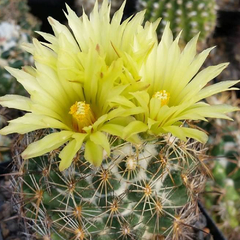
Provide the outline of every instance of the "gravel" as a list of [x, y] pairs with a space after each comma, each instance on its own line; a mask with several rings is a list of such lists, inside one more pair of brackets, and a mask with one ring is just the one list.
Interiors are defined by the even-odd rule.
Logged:
[[21, 233], [21, 228], [20, 219], [19, 219], [17, 214], [14, 210], [14, 206], [12, 202], [11, 201], [11, 194], [12, 196], [11, 189], [11, 184], [10, 177], [0, 178], [0, 240], [24, 240], [26, 239], [23, 233], [22, 231]]

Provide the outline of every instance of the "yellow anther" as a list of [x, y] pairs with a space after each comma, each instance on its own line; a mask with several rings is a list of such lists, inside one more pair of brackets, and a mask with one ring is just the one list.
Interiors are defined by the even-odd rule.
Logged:
[[166, 90], [162, 90], [157, 92], [153, 95], [153, 98], [156, 98], [160, 100], [161, 102], [161, 106], [167, 105], [169, 101], [170, 97], [170, 92], [169, 94]]
[[95, 119], [92, 111], [89, 104], [87, 104], [83, 101], [79, 101], [81, 102], [77, 102], [71, 106], [69, 113], [70, 114], [72, 115], [72, 120], [74, 129], [78, 132], [84, 132], [83, 129], [85, 127], [92, 125], [95, 121]]

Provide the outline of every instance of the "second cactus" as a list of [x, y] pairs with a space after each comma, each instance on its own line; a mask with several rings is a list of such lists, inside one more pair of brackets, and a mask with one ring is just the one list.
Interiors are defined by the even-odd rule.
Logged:
[[184, 45], [195, 35], [200, 32], [199, 41], [200, 45], [204, 45], [206, 40], [209, 35], [213, 30], [215, 26], [216, 18], [216, 5], [215, 0], [204, 0], [200, 1], [196, 0], [139, 0], [139, 9], [146, 9], [146, 14], [145, 19], [147, 20], [154, 21], [159, 18], [163, 18], [158, 28], [158, 32], [160, 36], [161, 35], [167, 22], [171, 22], [171, 28], [175, 37], [183, 28], [182, 37], [182, 44]]

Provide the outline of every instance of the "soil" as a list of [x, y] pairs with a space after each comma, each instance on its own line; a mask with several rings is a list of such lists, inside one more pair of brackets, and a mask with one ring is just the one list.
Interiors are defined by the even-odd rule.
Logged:
[[15, 210], [14, 211], [15, 207], [11, 199], [12, 196], [11, 185], [12, 184], [10, 178], [12, 177], [8, 176], [10, 177], [1, 178], [0, 181], [0, 240], [26, 240], [26, 238], [23, 232], [19, 229], [22, 229], [21, 222]]

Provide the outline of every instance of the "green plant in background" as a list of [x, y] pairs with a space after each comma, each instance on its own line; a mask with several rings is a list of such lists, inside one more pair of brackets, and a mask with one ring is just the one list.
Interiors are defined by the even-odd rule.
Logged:
[[[27, 93], [22, 86], [22, 85], [16, 82], [15, 78], [6, 71], [4, 67], [8, 66], [16, 68], [20, 68], [24, 66], [33, 64], [33, 59], [30, 54], [21, 49], [21, 44], [31, 42], [31, 39], [35, 30], [39, 30], [40, 24], [29, 12], [27, 1], [0, 0], [0, 96], [7, 94], [16, 94], [27, 95]], [[7, 161], [11, 159], [10, 152], [10, 147], [12, 143], [11, 138], [4, 136], [0, 135], [0, 162]], [[16, 116], [16, 111], [8, 111], [4, 108], [0, 107], [0, 127], [6, 126], [6, 118], [10, 119]]]
[[196, 54], [197, 36], [193, 37], [182, 52], [178, 43], [180, 36], [174, 39], [168, 23], [166, 26], [161, 41], [157, 41], [156, 29], [160, 21], [142, 25], [144, 18], [144, 11], [137, 14], [121, 23], [125, 2], [110, 21], [110, 8], [106, 0], [99, 9], [97, 1], [89, 19], [85, 13], [79, 18], [68, 6], [66, 16], [71, 30], [50, 17], [49, 21], [54, 31], [54, 35], [39, 32], [49, 43], [41, 43], [34, 38], [32, 45], [25, 45], [25, 49], [33, 55], [36, 67], [26, 67], [22, 70], [6, 68], [24, 87], [31, 96], [7, 95], [0, 98], [0, 105], [27, 111], [24, 116], [10, 121], [9, 125], [0, 130], [0, 134], [5, 135], [13, 133], [26, 134], [22, 136], [13, 149], [18, 152], [15, 158], [14, 189], [22, 218], [31, 222], [25, 224], [38, 239], [92, 239], [96, 240], [125, 239], [188, 239], [195, 236], [194, 227], [200, 215], [197, 202], [199, 195], [204, 189], [208, 169], [205, 163], [205, 149], [202, 144], [206, 142], [208, 138], [206, 133], [195, 126], [195, 121], [216, 118], [231, 119], [225, 114], [239, 109], [225, 104], [213, 105], [202, 102], [205, 98], [223, 91], [232, 90], [238, 81], [227, 81], [208, 86], [207, 84], [227, 66], [225, 63], [210, 67], [198, 72], [212, 48]]
[[0, 3], [0, 68], [0, 96], [7, 94], [15, 93], [22, 94], [26, 94], [26, 93], [20, 84], [16, 83], [15, 79], [3, 68], [7, 66], [18, 68], [20, 68], [23, 66], [30, 65], [34, 64], [30, 55], [21, 49], [21, 44], [25, 42], [31, 42], [31, 39], [35, 30], [39, 30], [40, 25], [38, 21], [29, 13], [29, 8], [26, 1], [5, 0], [1, 0]]
[[160, 37], [168, 20], [171, 24], [171, 28], [175, 37], [176, 37], [181, 30], [183, 30], [182, 35], [181, 44], [184, 45], [195, 35], [200, 32], [199, 40], [198, 44], [200, 49], [204, 48], [207, 38], [211, 34], [215, 27], [216, 21], [216, 5], [215, 0], [156, 0], [139, 0], [139, 9], [146, 9], [146, 13], [145, 18], [147, 20], [154, 21], [159, 18], [163, 18], [158, 28], [158, 33]]
[[15, 24], [20, 26], [21, 28], [22, 29], [30, 35], [32, 35], [34, 31], [39, 30], [40, 26], [40, 23], [38, 19], [31, 14], [30, 13], [30, 9], [27, 3], [27, 0], [20, 0], [22, 1], [16, 0], [0, 0], [0, 21], [14, 21]]
[[25, 95], [26, 93], [23, 87], [15, 81], [15, 79], [6, 71], [4, 67], [9, 66], [17, 68], [20, 68], [25, 65], [31, 65], [33, 62], [30, 55], [21, 49], [20, 45], [25, 42], [27, 42], [30, 40], [30, 36], [26, 33], [24, 33], [20, 27], [13, 22], [8, 22], [4, 21], [0, 23], [0, 36], [1, 40], [0, 45], [0, 75], [1, 82], [0, 87], [0, 95], [2, 96], [8, 93], [17, 93]]
[[[240, 118], [239, 111], [235, 113], [231, 113], [231, 118], [235, 121], [229, 122], [219, 119], [210, 121], [205, 127], [210, 133], [209, 145], [210, 147], [209, 153], [212, 157], [213, 162], [212, 167], [213, 180], [208, 182], [206, 189], [207, 192], [217, 192], [220, 194], [207, 194], [205, 198], [206, 206], [209, 210], [223, 232], [227, 239], [232, 240], [239, 239], [240, 225], [240, 151], [240, 138], [239, 140], [240, 132]], [[239, 100], [237, 99], [235, 94], [222, 94], [216, 97], [212, 97], [208, 100], [209, 104], [214, 102], [220, 104], [225, 103], [230, 104], [234, 104], [235, 106], [239, 106]]]

